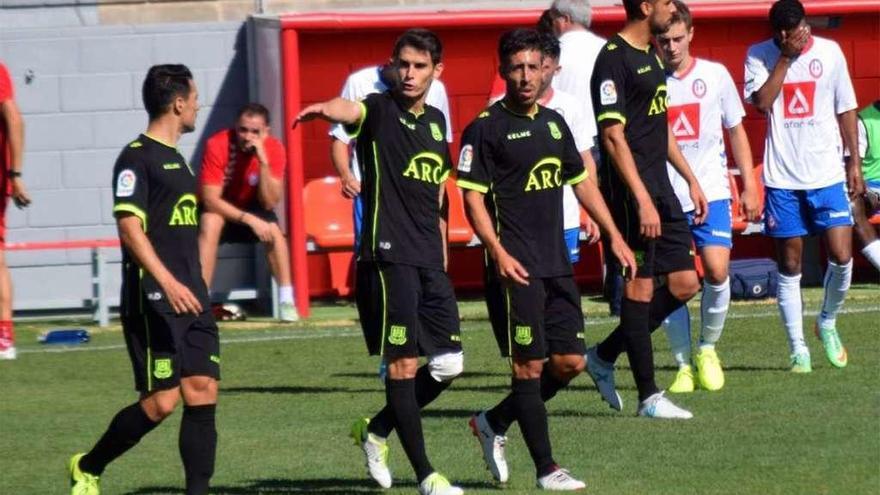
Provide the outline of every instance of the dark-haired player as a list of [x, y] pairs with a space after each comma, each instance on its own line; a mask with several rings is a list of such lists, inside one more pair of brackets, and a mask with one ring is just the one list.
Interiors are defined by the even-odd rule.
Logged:
[[299, 317], [294, 302], [287, 241], [280, 227], [274, 209], [282, 200], [286, 161], [284, 145], [270, 134], [270, 117], [268, 109], [260, 103], [248, 103], [239, 110], [234, 128], [224, 129], [211, 136], [206, 142], [200, 175], [200, 198], [206, 210], [202, 213], [199, 240], [203, 277], [210, 288], [215, 268], [218, 244], [231, 242], [264, 243], [271, 272], [278, 286], [280, 320], [286, 322], [298, 321]]
[[173, 412], [182, 395], [185, 405], [179, 434], [179, 449], [186, 476], [187, 495], [206, 494], [213, 473], [217, 438], [215, 418], [219, 373], [219, 343], [217, 327], [208, 307], [207, 289], [201, 275], [198, 250], [197, 179], [176, 146], [181, 134], [194, 131], [198, 108], [198, 93], [190, 71], [184, 65], [158, 65], [150, 68], [143, 84], [143, 100], [150, 119], [147, 130], [126, 146], [115, 163], [113, 181], [114, 209], [123, 249], [123, 275], [121, 311], [123, 330], [140, 396], [139, 400], [118, 412], [103, 435], [89, 453], [73, 455], [69, 463], [72, 495], [99, 495], [99, 478], [108, 464], [123, 454]]
[[[442, 71], [440, 40], [430, 30], [410, 29], [397, 39], [392, 59], [400, 81], [392, 90], [371, 95], [359, 102], [338, 98], [304, 108], [297, 118], [297, 122], [319, 117], [332, 122], [344, 123], [357, 141], [357, 157], [364, 173], [361, 186], [365, 215], [358, 255], [356, 294], [358, 308], [369, 353], [382, 355], [387, 363], [386, 406], [374, 418], [356, 421], [351, 434], [364, 451], [370, 476], [385, 489], [393, 483], [387, 464], [387, 436], [395, 429], [416, 474], [421, 495], [457, 495], [464, 492], [431, 467], [425, 448], [419, 410], [436, 398], [463, 369], [458, 310], [450, 280], [445, 272], [446, 251], [445, 182], [451, 169], [444, 116], [440, 110], [424, 103], [429, 86]], [[426, 355], [429, 362], [418, 368], [419, 355]]]
[[562, 187], [572, 185], [576, 196], [604, 231], [621, 265], [633, 267], [636, 262], [618, 231], [595, 183], [590, 179], [565, 119], [558, 113], [537, 103], [542, 84], [544, 39], [536, 30], [518, 29], [503, 34], [499, 42], [500, 73], [506, 83], [506, 96], [482, 112], [464, 131], [458, 167], [458, 186], [463, 188], [467, 214], [487, 252], [486, 299], [492, 326], [502, 354], [512, 359], [512, 392], [492, 409], [476, 414], [471, 420], [471, 429], [480, 442], [488, 469], [498, 482], [507, 482], [508, 470], [504, 457], [505, 433], [512, 422], [518, 422], [535, 466], [538, 487], [547, 490], [580, 490], [586, 485], [556, 464], [552, 454], [545, 403], [584, 369], [583, 318], [579, 292], [574, 280], [562, 231], [563, 217]]
[[601, 167], [603, 193], [639, 262], [635, 278], [625, 284], [619, 326], [602, 342], [588, 350], [587, 369], [605, 400], [615, 409], [621, 410], [622, 402], [614, 387], [613, 364], [621, 353], [627, 353], [638, 391], [640, 417], [691, 419], [692, 414], [672, 403], [655, 384], [651, 334], [668, 315], [683, 305], [699, 290], [700, 284], [694, 268], [691, 234], [687, 219], [670, 183], [666, 167], [667, 159], [687, 183], [694, 208], [694, 224], [701, 224], [707, 212], [707, 204], [699, 184], [689, 168], [668, 128], [667, 119], [667, 91], [665, 70], [651, 42], [652, 33], [665, 32], [676, 10], [672, 0], [624, 0], [627, 22], [624, 28], [609, 40], [597, 59], [591, 82], [593, 103], [598, 122], [604, 162]]
[[800, 286], [803, 236], [820, 234], [826, 243], [829, 261], [824, 280], [824, 297], [821, 311], [815, 323], [815, 332], [824, 345], [826, 357], [834, 367], [841, 368], [847, 365], [847, 353], [836, 330], [836, 317], [843, 305], [852, 277], [852, 214], [849, 200], [860, 200], [864, 190], [860, 158], [856, 152], [844, 167], [841, 134], [849, 151], [857, 149], [857, 102], [844, 55], [836, 42], [811, 35], [803, 5], [797, 0], [780, 0], [772, 5], [769, 16], [773, 38], [749, 47], [745, 63], [744, 98], [767, 116], [763, 176], [766, 189], [765, 234], [776, 239], [779, 274], [777, 302], [789, 342], [791, 371], [801, 373], [811, 372], [811, 357], [803, 335], [803, 305]]

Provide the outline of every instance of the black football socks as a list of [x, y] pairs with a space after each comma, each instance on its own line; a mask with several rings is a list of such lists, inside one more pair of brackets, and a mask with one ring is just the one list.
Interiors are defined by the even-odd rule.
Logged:
[[552, 451], [550, 443], [546, 409], [541, 396], [541, 379], [522, 379], [512, 378], [512, 393], [513, 403], [516, 419], [519, 424], [523, 437], [535, 465], [538, 478], [556, 469], [556, 465], [552, 457]]
[[186, 495], [203, 495], [208, 493], [209, 483], [214, 470], [217, 441], [217, 433], [215, 424], [216, 408], [215, 404], [194, 406], [185, 405], [179, 433], [179, 449], [184, 468], [186, 480]]
[[[420, 410], [435, 400], [452, 382], [439, 382], [431, 375], [429, 365], [425, 364], [418, 369], [415, 379], [415, 385], [416, 401]], [[387, 405], [369, 421], [368, 432], [383, 438], [387, 438], [393, 430], [395, 426], [393, 415], [388, 405]]]
[[159, 423], [151, 420], [142, 409], [141, 404], [137, 402], [119, 411], [112, 420], [107, 430], [91, 450], [79, 460], [79, 468], [83, 471], [97, 476], [101, 475], [108, 464], [136, 445], [140, 439], [155, 428]]
[[435, 471], [427, 458], [420, 415], [420, 409], [417, 402], [415, 384], [417, 379], [405, 379], [401, 380], [390, 379], [386, 380], [386, 396], [387, 404], [392, 412], [397, 433], [403, 448], [415, 472], [419, 483]]

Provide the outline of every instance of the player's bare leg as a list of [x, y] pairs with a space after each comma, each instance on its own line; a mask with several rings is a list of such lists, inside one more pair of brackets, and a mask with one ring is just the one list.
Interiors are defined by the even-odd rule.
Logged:
[[210, 292], [216, 262], [219, 240], [226, 221], [220, 214], [209, 212], [203, 212], [200, 219], [199, 244], [199, 254], [202, 271], [202, 276]]
[[299, 316], [296, 310], [292, 287], [291, 278], [289, 255], [286, 239], [278, 224], [274, 223], [270, 223], [273, 242], [264, 244], [267, 252], [267, 258], [272, 275], [279, 287], [280, 319], [288, 322], [297, 321]]
[[14, 327], [12, 320], [12, 297], [13, 289], [10, 275], [5, 256], [5, 250], [0, 249], [0, 359], [15, 359], [16, 355]]
[[833, 366], [840, 368], [845, 367], [848, 361], [847, 352], [840, 340], [836, 327], [836, 318], [843, 306], [851, 282], [852, 272], [852, 227], [846, 226], [840, 226], [826, 230], [823, 236], [826, 244], [829, 259], [823, 283], [824, 289], [824, 295], [821, 310], [815, 324], [815, 333], [821, 340], [825, 349], [826, 357]]

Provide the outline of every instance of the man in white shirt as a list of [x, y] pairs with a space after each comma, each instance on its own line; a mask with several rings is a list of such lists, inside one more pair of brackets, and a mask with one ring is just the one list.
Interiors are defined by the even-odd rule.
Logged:
[[[355, 144], [342, 125], [338, 124], [332, 126], [329, 132], [331, 139], [331, 160], [341, 180], [342, 194], [346, 197], [353, 199], [353, 208], [355, 236], [355, 252], [359, 241], [362, 222], [362, 202], [359, 196], [361, 189], [361, 173], [354, 150]], [[384, 65], [367, 67], [356, 71], [349, 75], [344, 84], [340, 96], [345, 99], [359, 101], [374, 93], [381, 93], [394, 86], [396, 77], [394, 68], [390, 62]], [[444, 84], [439, 80], [435, 80], [431, 83], [425, 103], [441, 110], [445, 116], [447, 125], [446, 134], [448, 142], [452, 142], [452, 127], [449, 111], [448, 97]]]
[[849, 200], [861, 197], [864, 192], [860, 158], [855, 153], [845, 168], [842, 159], [841, 130], [848, 149], [857, 149], [856, 100], [845, 59], [839, 46], [833, 41], [811, 35], [803, 5], [797, 0], [778, 0], [771, 8], [769, 16], [774, 38], [749, 47], [745, 63], [744, 98], [768, 117], [768, 131], [765, 139], [764, 180], [766, 186], [765, 233], [776, 239], [779, 269], [778, 303], [789, 341], [792, 372], [806, 373], [812, 370], [809, 350], [803, 338], [803, 306], [800, 289], [803, 236], [821, 234], [827, 246], [829, 261], [824, 280], [824, 298], [821, 312], [815, 324], [815, 331], [822, 341], [826, 356], [833, 366], [841, 368], [847, 365], [847, 353], [836, 331], [836, 317], [843, 305], [852, 276], [852, 218]]
[[691, 343], [689, 314], [686, 306], [681, 307], [668, 317], [664, 325], [679, 369], [675, 380], [668, 390], [674, 393], [693, 392], [696, 378], [704, 390], [717, 391], [724, 386], [724, 376], [715, 347], [722, 333], [730, 298], [730, 288], [728, 272], [732, 239], [731, 195], [723, 133], [726, 128], [729, 135], [734, 159], [743, 179], [742, 208], [747, 220], [757, 220], [760, 214], [759, 196], [754, 178], [751, 152], [742, 121], [745, 114], [738, 92], [728, 71], [723, 65], [691, 56], [689, 46], [694, 34], [691, 14], [685, 2], [674, 0], [676, 13], [668, 30], [656, 37], [667, 69], [668, 120], [679, 147], [697, 178], [709, 203], [709, 213], [704, 223], [697, 225], [692, 222], [694, 206], [690, 198], [688, 184], [671, 165], [667, 165], [670, 180], [683, 209], [688, 215], [695, 244], [701, 255], [705, 272], [700, 308], [701, 322], [699, 349], [695, 356], [696, 377], [691, 366]]

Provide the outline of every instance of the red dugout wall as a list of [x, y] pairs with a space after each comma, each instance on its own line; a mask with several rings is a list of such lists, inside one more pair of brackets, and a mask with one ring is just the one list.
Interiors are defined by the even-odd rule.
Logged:
[[[442, 78], [448, 89], [455, 140], [452, 151], [456, 157], [460, 132], [483, 109], [497, 65], [496, 45], [499, 34], [510, 27], [533, 25], [540, 12], [536, 10], [511, 10], [507, 11], [424, 11], [377, 14], [334, 14], [282, 15], [278, 20], [285, 120], [289, 123], [303, 105], [337, 96], [347, 75], [353, 70], [386, 61], [396, 36], [404, 29], [417, 26], [434, 29], [444, 42], [444, 72]], [[335, 174], [329, 158], [328, 126], [321, 121], [286, 130], [290, 168], [289, 197], [291, 246], [295, 284], [302, 314], [307, 314], [308, 296], [348, 295], [350, 290], [349, 269], [351, 250], [339, 249], [306, 253], [305, 217], [316, 214], [303, 204], [303, 185], [311, 181]], [[804, 4], [815, 25], [814, 33], [837, 41], [845, 53], [861, 107], [880, 96], [880, 0], [805, 0]], [[747, 46], [770, 36], [767, 15], [771, 1], [748, 1], [703, 3], [693, 0], [690, 4], [695, 21], [695, 40], [692, 48], [696, 55], [724, 63], [741, 89], [743, 80], [743, 63]], [[480, 256], [478, 249], [455, 248], [451, 259], [450, 272], [457, 287], [468, 287], [478, 283]], [[593, 30], [606, 37], [617, 31], [625, 20], [622, 7], [597, 7], [593, 14]], [[746, 125], [756, 160], [760, 160], [763, 152], [764, 119], [748, 106]], [[596, 283], [600, 272], [595, 252], [590, 252], [577, 271], [581, 282]]]

